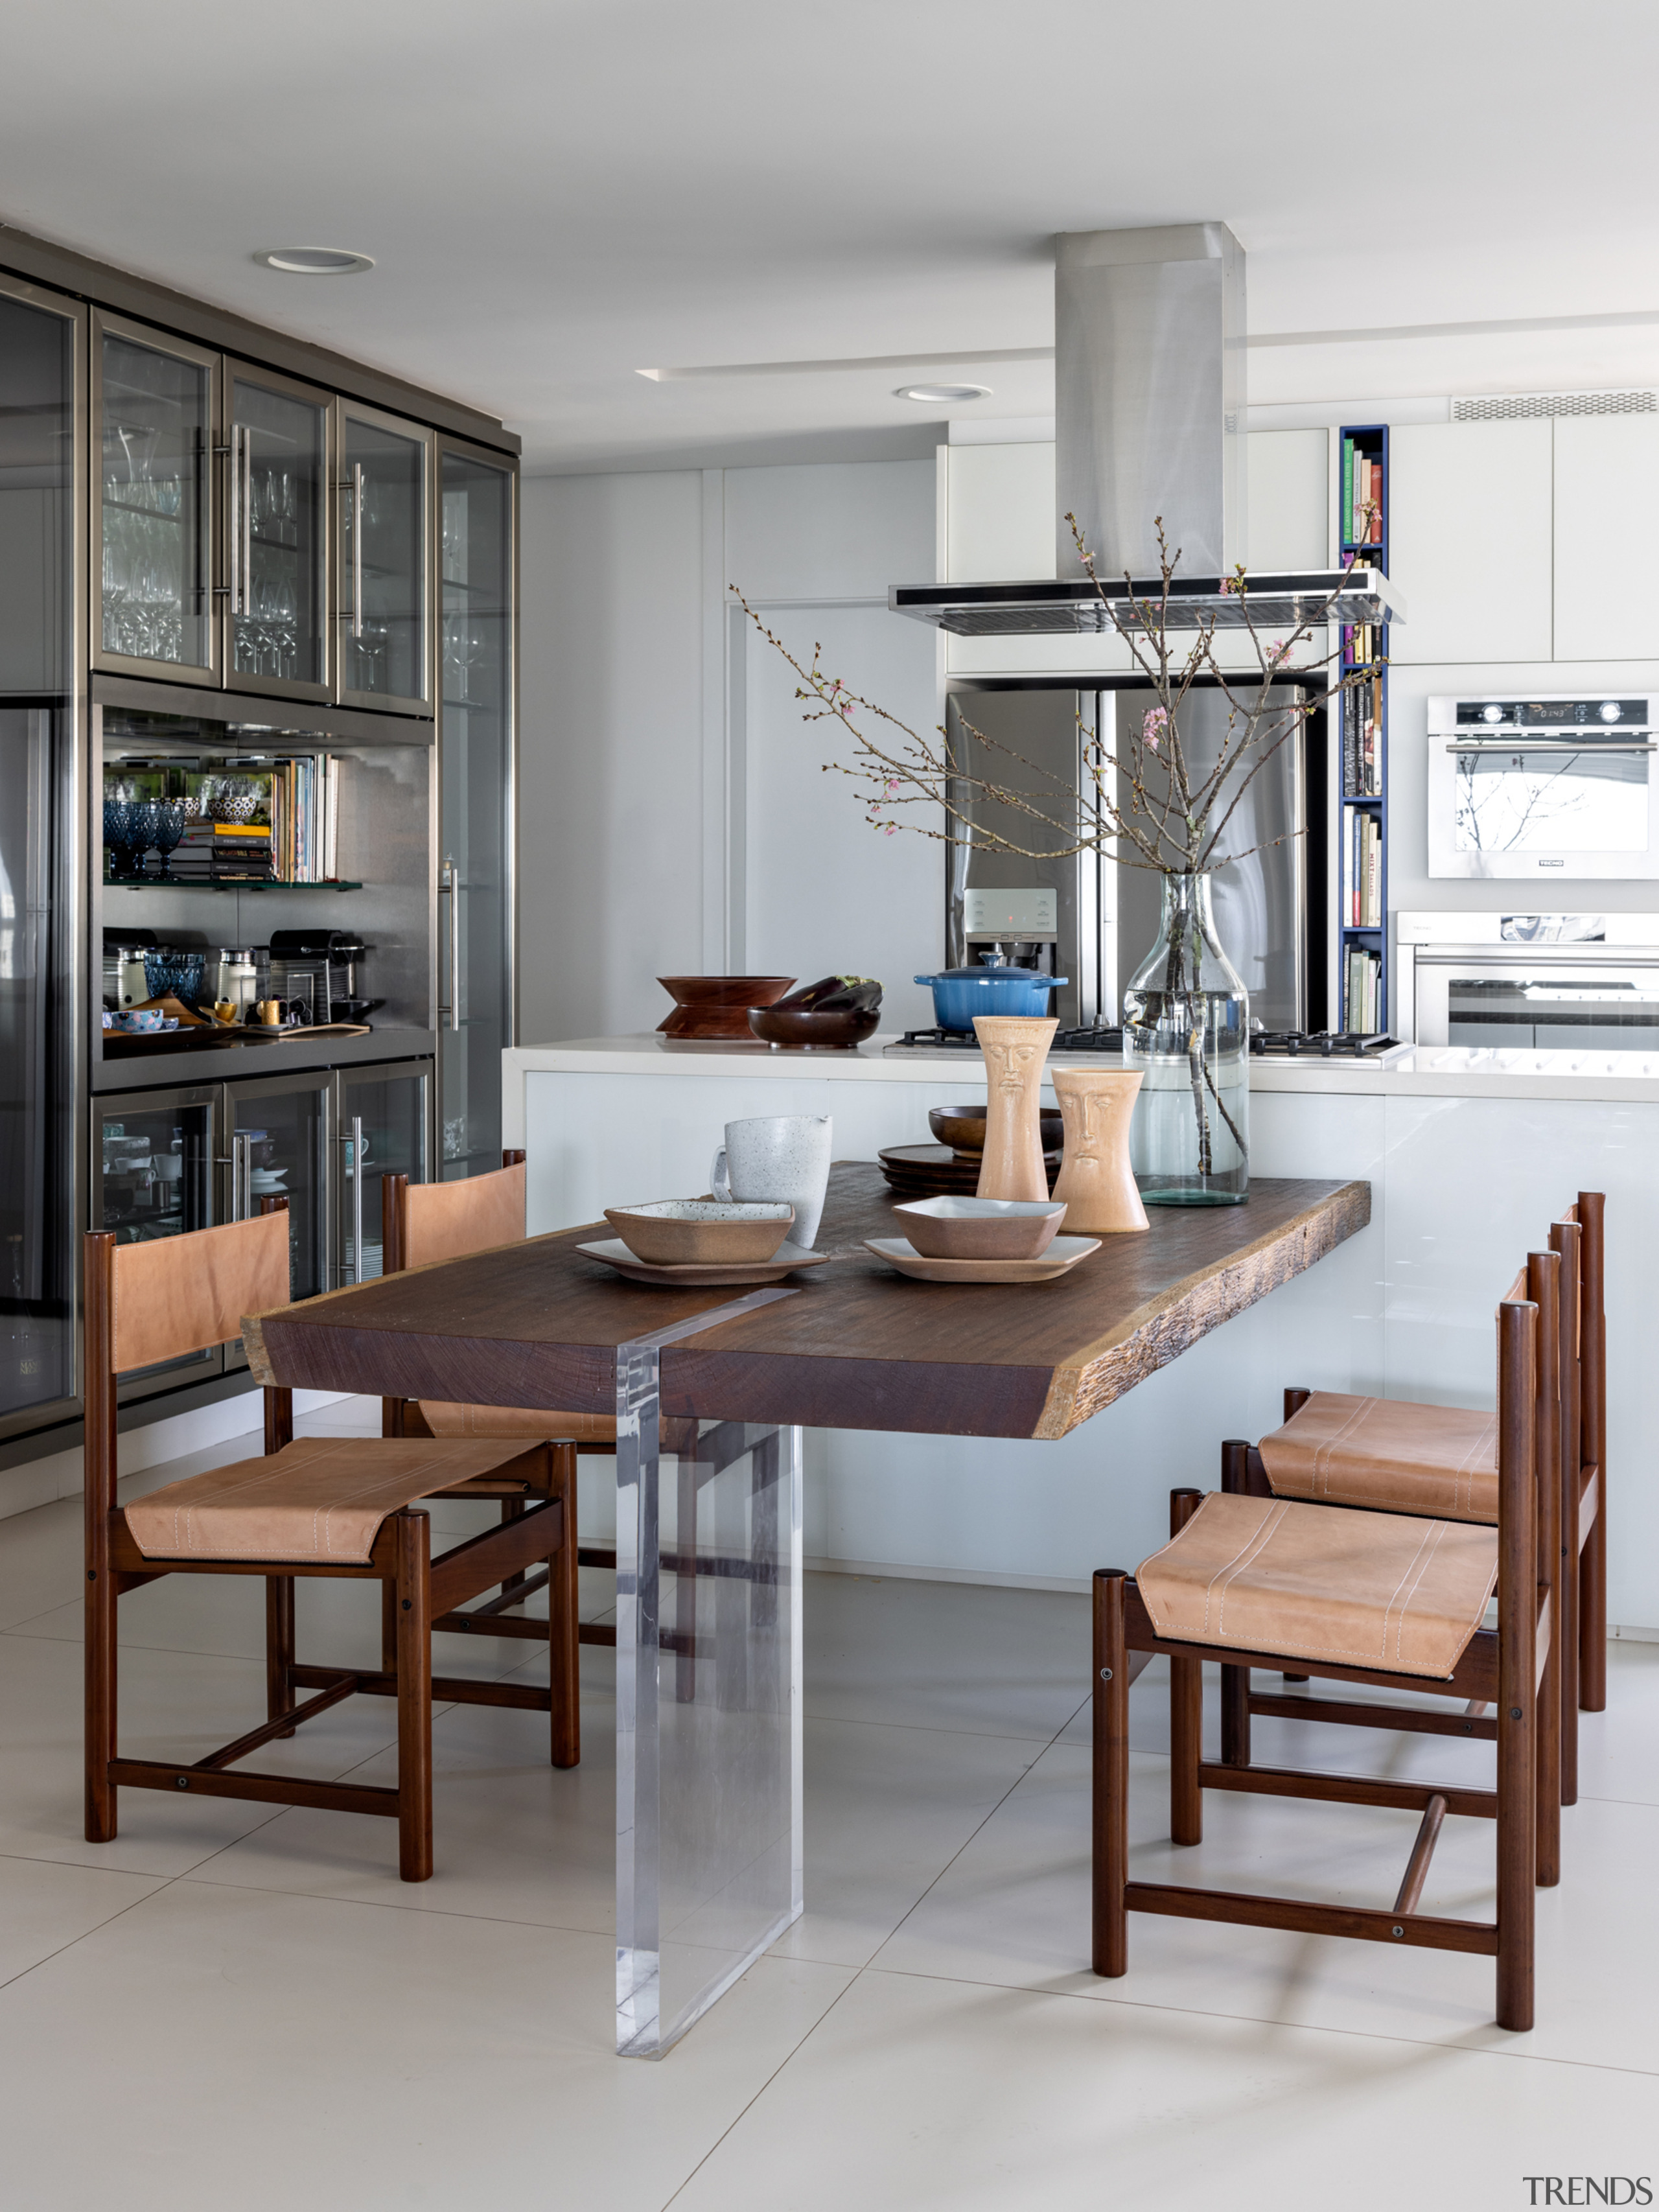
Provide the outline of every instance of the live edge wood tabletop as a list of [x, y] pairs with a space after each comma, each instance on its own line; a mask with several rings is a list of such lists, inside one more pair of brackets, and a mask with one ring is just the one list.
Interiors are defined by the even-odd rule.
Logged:
[[[665, 1347], [661, 1369], [662, 1413], [778, 1425], [1035, 1438], [1064, 1436], [1215, 1328], [1308, 1267], [1369, 1223], [1368, 1182], [1256, 1179], [1244, 1206], [1152, 1209], [1147, 1232], [1115, 1236], [1063, 1277], [1036, 1285], [950, 1285], [904, 1280], [861, 1248], [864, 1237], [893, 1234], [892, 1195], [875, 1165], [849, 1163], [834, 1168], [817, 1246], [835, 1264], [790, 1281], [794, 1293]], [[276, 1385], [569, 1411], [614, 1412], [616, 1346], [733, 1302], [739, 1289], [651, 1290], [625, 1282], [575, 1248], [611, 1233], [600, 1223], [379, 1279], [250, 1318], [244, 1337], [255, 1377]]]

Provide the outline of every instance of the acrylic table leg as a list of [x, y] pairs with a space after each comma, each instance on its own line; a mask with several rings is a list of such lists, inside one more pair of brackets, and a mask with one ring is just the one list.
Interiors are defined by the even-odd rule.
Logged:
[[[671, 1571], [695, 1540], [697, 1573], [678, 1576], [672, 1638], [662, 1614], [661, 1348], [778, 1294], [772, 1291], [617, 1349], [617, 2049], [624, 2056], [655, 2056], [668, 2049], [802, 1911], [801, 1759], [801, 1431], [725, 1422], [696, 1423], [681, 1468], [699, 1510], [687, 1514], [687, 1483], [678, 1481], [675, 1535], [667, 1550]], [[662, 1668], [666, 1642], [674, 1669], [672, 1686]]]

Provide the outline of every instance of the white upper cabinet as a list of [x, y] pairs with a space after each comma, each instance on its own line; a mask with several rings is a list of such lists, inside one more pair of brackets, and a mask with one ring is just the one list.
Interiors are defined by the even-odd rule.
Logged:
[[1322, 428], [1284, 431], [1251, 432], [1247, 436], [1248, 501], [1247, 521], [1247, 568], [1256, 573], [1317, 571], [1328, 568], [1328, 477], [1330, 437]]
[[1554, 422], [1554, 658], [1563, 660], [1619, 660], [1659, 658], [1659, 583], [1653, 551], [1653, 518], [1659, 505], [1659, 419], [1653, 416], [1563, 417]]
[[1055, 448], [1052, 441], [946, 447], [945, 578], [950, 582], [1053, 580], [1056, 575]]
[[1538, 420], [1401, 426], [1389, 433], [1392, 483], [1387, 487], [1390, 578], [1404, 599], [1407, 619], [1390, 631], [1390, 655], [1396, 663], [1547, 662], [1552, 656], [1552, 422]]

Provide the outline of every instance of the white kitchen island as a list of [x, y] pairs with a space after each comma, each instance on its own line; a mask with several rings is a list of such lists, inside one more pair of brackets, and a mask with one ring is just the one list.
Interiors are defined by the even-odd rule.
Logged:
[[[1644, 1272], [1659, 1239], [1659, 1060], [1635, 1054], [1479, 1052], [1419, 1048], [1388, 1066], [1258, 1060], [1252, 1063], [1251, 1166], [1261, 1176], [1365, 1177], [1372, 1186], [1372, 1224], [1319, 1264], [1208, 1336], [1081, 1429], [1055, 1443], [817, 1431], [807, 1435], [805, 1548], [809, 1566], [1081, 1589], [1096, 1566], [1134, 1564], [1167, 1535], [1167, 1491], [1176, 1483], [1216, 1486], [1220, 1441], [1275, 1426], [1286, 1383], [1490, 1406], [1494, 1382], [1493, 1308], [1525, 1250], [1547, 1245], [1548, 1222], [1583, 1187], [1607, 1193], [1609, 1620], [1625, 1632], [1659, 1633], [1659, 1507], [1644, 1382], [1659, 1346]], [[654, 1035], [515, 1048], [505, 1054], [504, 1142], [527, 1149], [532, 1233], [602, 1219], [602, 1207], [702, 1193], [726, 1121], [775, 1112], [832, 1115], [838, 1159], [872, 1159], [884, 1146], [929, 1142], [928, 1107], [984, 1098], [983, 1064], [974, 1053], [886, 1052], [884, 1036], [854, 1052], [824, 1054], [675, 1042]], [[583, 1489], [583, 1530], [603, 1531], [613, 1499], [591, 1481]], [[1099, 1055], [1058, 1056], [1054, 1065], [1101, 1065]]]

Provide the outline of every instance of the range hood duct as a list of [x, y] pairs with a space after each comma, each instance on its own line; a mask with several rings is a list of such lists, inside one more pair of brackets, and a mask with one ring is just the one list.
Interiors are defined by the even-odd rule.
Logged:
[[[1055, 244], [1057, 574], [1064, 581], [892, 588], [890, 607], [963, 635], [1113, 632], [1113, 619], [1079, 566], [1066, 512], [1074, 512], [1107, 596], [1127, 622], [1134, 601], [1162, 595], [1155, 519], [1162, 515], [1169, 547], [1182, 556], [1171, 594], [1170, 628], [1243, 626], [1239, 599], [1222, 585], [1246, 554], [1246, 253], [1224, 222], [1060, 234]], [[1281, 629], [1310, 620], [1379, 623], [1402, 618], [1403, 609], [1377, 568], [1249, 575], [1249, 617], [1262, 629]]]

